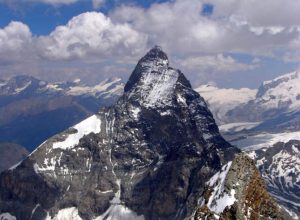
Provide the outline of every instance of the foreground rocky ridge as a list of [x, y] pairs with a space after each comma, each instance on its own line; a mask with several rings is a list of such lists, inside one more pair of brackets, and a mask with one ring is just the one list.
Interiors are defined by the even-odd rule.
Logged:
[[[299, 175], [300, 171], [300, 141], [293, 138], [299, 136], [300, 132], [297, 132], [294, 137], [290, 133], [290, 137], [285, 137], [288, 139], [284, 140], [284, 135], [288, 136], [289, 133], [283, 134], [280, 135], [281, 140], [274, 140], [273, 143], [265, 144], [249, 146], [245, 148], [247, 154], [257, 161], [257, 166], [266, 182], [268, 187], [268, 190], [275, 199], [284, 207], [291, 212], [291, 215], [293, 215], [294, 219], [300, 219], [300, 179]], [[277, 136], [276, 134], [273, 136]]]
[[102, 109], [97, 113], [64, 132], [49, 139], [19, 165], [13, 169], [3, 172], [0, 176], [0, 213], [22, 219], [116, 219], [178, 219], [193, 218], [199, 200], [205, 191], [207, 181], [231, 161], [239, 151], [224, 140], [220, 134], [217, 126], [204, 100], [197, 92], [193, 91], [189, 82], [180, 71], [169, 67], [169, 62], [167, 56], [159, 47], [155, 47], [146, 54], [139, 62], [125, 87], [125, 93], [114, 106]]
[[273, 198], [268, 193], [264, 182], [253, 160], [249, 158], [246, 154], [241, 153], [236, 156], [235, 159], [224, 166], [221, 171], [214, 175], [207, 184], [207, 187], [200, 202], [202, 203], [196, 212], [195, 216], [195, 220], [208, 219], [220, 219], [224, 220], [239, 219], [285, 219], [290, 219], [290, 217], [278, 206]]

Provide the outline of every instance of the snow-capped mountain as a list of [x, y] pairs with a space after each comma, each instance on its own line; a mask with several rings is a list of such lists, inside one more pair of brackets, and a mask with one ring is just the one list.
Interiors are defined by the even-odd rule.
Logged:
[[209, 85], [202, 85], [195, 89], [206, 101], [208, 103], [209, 107], [213, 114], [218, 124], [224, 124], [232, 122], [230, 118], [227, 118], [227, 113], [232, 110], [243, 104], [247, 103], [255, 98], [257, 90], [247, 88], [235, 89], [231, 89], [219, 88], [215, 86]]
[[[212, 186], [218, 185], [218, 181], [213, 181], [227, 167], [240, 151], [224, 140], [220, 134], [217, 126], [203, 98], [191, 88], [190, 83], [180, 71], [170, 67], [167, 55], [158, 47], [154, 47], [140, 60], [125, 86], [124, 93], [113, 106], [100, 109], [97, 113], [65, 131], [47, 140], [23, 161], [10, 169], [0, 174], [0, 215], [20, 219], [98, 219], [130, 220], [157, 219], [193, 219], [204, 197], [207, 185]], [[283, 219], [281, 212], [276, 204], [268, 202], [265, 206], [252, 207], [254, 211], [259, 213], [258, 219], [265, 219], [271, 217], [275, 219]], [[218, 215], [226, 214], [227, 210], [240, 201], [233, 192], [228, 200], [223, 200], [221, 196], [214, 197], [212, 204], [222, 203], [223, 211], [218, 209]], [[240, 178], [248, 171], [249, 166], [245, 166]], [[255, 180], [250, 176], [249, 181], [262, 180], [257, 175]], [[230, 212], [234, 219], [238, 219], [238, 214]], [[251, 160], [245, 156], [237, 161]], [[247, 186], [240, 185], [241, 193]], [[234, 209], [243, 212], [239, 206]], [[258, 184], [257, 189], [262, 188]]]
[[[62, 131], [96, 112], [102, 106], [107, 106], [113, 104], [122, 95], [124, 85], [120, 78], [107, 79], [94, 86], [87, 86], [83, 84], [78, 80], [71, 82], [50, 83], [28, 76], [23, 75], [14, 77], [8, 80], [0, 80], [0, 141], [5, 142], [14, 142], [27, 147], [30, 151], [34, 149], [43, 141], [55, 134]], [[49, 122], [52, 125], [49, 127]]]
[[269, 81], [265, 81], [259, 89], [254, 99], [243, 105], [237, 107], [227, 113], [227, 117], [231, 119], [231, 122], [262, 122], [257, 129], [262, 130], [267, 130], [281, 132], [284, 130], [290, 130], [294, 131], [300, 129], [300, 113], [299, 109], [300, 105], [300, 75], [298, 71], [289, 73]]
[[234, 132], [238, 130], [255, 128], [256, 130], [263, 131], [281, 132], [284, 130], [288, 130], [295, 131], [300, 129], [300, 75], [298, 71], [285, 74], [272, 80], [263, 82], [259, 89], [257, 90], [245, 88], [237, 89], [226, 89], [208, 85], [202, 85], [196, 89], [205, 99], [208, 103], [211, 110], [219, 125], [226, 125], [224, 128], [226, 133], [230, 130]]
[[89, 86], [81, 83], [80, 79], [77, 79], [72, 82], [62, 82], [52, 83], [36, 79], [32, 76], [20, 75], [12, 78], [8, 80], [0, 80], [0, 97], [11, 96], [27, 96], [31, 96], [34, 94], [46, 94], [51, 95], [64, 94], [76, 96], [84, 96], [103, 97], [107, 99], [114, 96], [118, 97], [122, 95], [123, 91], [124, 85], [121, 78], [110, 78], [106, 79], [98, 84], [93, 86]]

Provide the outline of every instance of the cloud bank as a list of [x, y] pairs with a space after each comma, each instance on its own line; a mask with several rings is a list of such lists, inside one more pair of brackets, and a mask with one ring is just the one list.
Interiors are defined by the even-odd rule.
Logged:
[[[230, 0], [226, 1], [218, 0], [203, 1], [199, 0], [176, 0], [176, 1], [152, 4], [148, 9], [132, 5], [122, 5], [112, 10], [106, 15], [100, 12], [88, 12], [75, 16], [64, 25], [58, 26], [46, 36], [34, 36], [26, 24], [19, 22], [12, 22], [0, 30], [0, 63], [4, 77], [16, 73], [21, 70], [29, 73], [51, 78], [68, 79], [76, 76], [96, 79], [110, 75], [120, 75], [129, 74], [136, 60], [155, 44], [161, 45], [171, 56], [171, 60], [176, 61], [183, 70], [189, 72], [192, 77], [197, 77], [199, 74], [241, 72], [258, 69], [259, 63], [246, 62], [233, 54], [243, 54], [255, 59], [267, 57], [279, 59], [283, 62], [300, 62], [300, 22], [299, 18], [300, 2], [296, 1], [270, 0], [263, 1], [257, 0]], [[72, 4], [77, 0], [39, 0], [48, 4]], [[211, 13], [203, 13], [203, 7], [208, 3], [213, 6]], [[93, 0], [94, 7], [99, 8], [106, 2], [102, 0]]]

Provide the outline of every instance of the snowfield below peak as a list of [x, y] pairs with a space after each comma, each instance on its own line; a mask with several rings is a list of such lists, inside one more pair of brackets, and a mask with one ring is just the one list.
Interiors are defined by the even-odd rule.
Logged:
[[101, 130], [101, 120], [96, 116], [98, 115], [94, 115], [90, 117], [81, 122], [73, 127], [76, 131], [76, 133], [70, 134], [65, 140], [61, 142], [57, 142], [53, 143], [53, 147], [54, 149], [57, 148], [66, 149], [71, 148], [79, 143], [80, 139], [85, 135], [92, 133], [99, 133]]

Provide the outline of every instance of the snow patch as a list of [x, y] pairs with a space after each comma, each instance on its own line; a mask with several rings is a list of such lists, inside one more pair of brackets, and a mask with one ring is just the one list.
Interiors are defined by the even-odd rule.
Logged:
[[233, 205], [236, 200], [235, 195], [235, 190], [233, 189], [232, 188], [229, 194], [224, 191], [224, 189], [225, 179], [229, 170], [231, 166], [232, 162], [230, 162], [228, 163], [222, 167], [221, 171], [220, 171], [213, 176], [207, 183], [208, 186], [213, 187], [213, 191], [211, 195], [207, 204], [207, 207], [212, 211], [219, 214], [220, 213], [228, 206], [229, 206]]
[[10, 166], [9, 170], [13, 170], [17, 168], [23, 161], [24, 160], [20, 161], [11, 167]]
[[59, 212], [53, 217], [55, 218], [52, 218], [48, 215], [47, 214], [46, 220], [81, 220], [83, 219], [79, 216], [78, 209], [75, 207], [69, 207], [71, 208], [67, 208], [59, 210]]
[[73, 127], [75, 130], [76, 128], [76, 133], [72, 134], [69, 135], [65, 140], [61, 142], [57, 142], [53, 143], [53, 148], [56, 149], [54, 148], [68, 149], [73, 147], [79, 144], [80, 139], [84, 136], [89, 134], [93, 132], [94, 133], [99, 133], [101, 128], [101, 120], [95, 115], [94, 115], [90, 117], [81, 122]]
[[139, 114], [141, 111], [141, 109], [137, 107], [135, 107], [133, 106], [131, 110], [131, 112], [133, 116], [136, 120], [139, 118]]
[[145, 99], [145, 103], [147, 107], [159, 106], [167, 104], [171, 101], [170, 99], [171, 94], [173, 94], [173, 90], [177, 81], [178, 77], [178, 72], [174, 70], [170, 69], [166, 69], [164, 73], [158, 75], [151, 72], [147, 74], [143, 80], [146, 85], [152, 84], [154, 86], [153, 87], [149, 92]]
[[186, 100], [185, 99], [182, 95], [178, 94], [177, 95], [177, 100], [182, 103], [186, 106], [187, 106]]
[[15, 90], [15, 94], [17, 94], [21, 92], [26, 89], [29, 85], [31, 85], [32, 82], [30, 81], [26, 83], [23, 87], [17, 88]]
[[145, 219], [143, 215], [139, 216], [133, 211], [126, 207], [126, 206], [119, 204], [120, 205], [115, 205], [110, 207], [104, 214], [94, 219], [95, 220], [143, 220]]
[[10, 213], [3, 213], [1, 214], [0, 215], [0, 220], [16, 220], [16, 217], [11, 215]]

